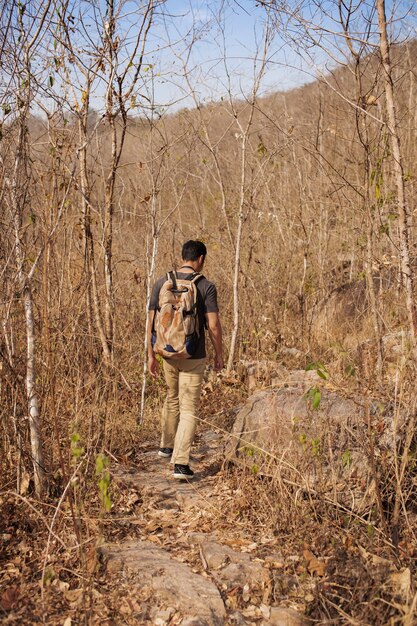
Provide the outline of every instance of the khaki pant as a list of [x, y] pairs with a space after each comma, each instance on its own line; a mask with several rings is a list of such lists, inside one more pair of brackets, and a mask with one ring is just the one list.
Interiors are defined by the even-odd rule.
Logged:
[[197, 414], [200, 402], [200, 396], [206, 360], [207, 359], [189, 359], [185, 360], [173, 359], [163, 361], [164, 374], [168, 389], [166, 399], [163, 407], [161, 424], [162, 428], [161, 448], [173, 448], [171, 463], [188, 465], [191, 447], [195, 434]]

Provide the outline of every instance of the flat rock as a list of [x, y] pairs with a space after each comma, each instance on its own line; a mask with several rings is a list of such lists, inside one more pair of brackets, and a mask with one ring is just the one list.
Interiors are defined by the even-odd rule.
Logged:
[[107, 569], [110, 573], [137, 573], [140, 577], [141, 585], [153, 591], [159, 605], [174, 606], [183, 616], [183, 624], [203, 626], [219, 626], [224, 623], [225, 614], [225, 608], [217, 587], [209, 580], [193, 572], [189, 566], [172, 558], [165, 550], [146, 541], [130, 541], [120, 545], [110, 544], [102, 547], [99, 551], [105, 561]]
[[252, 588], [260, 587], [269, 582], [269, 572], [264, 568], [260, 562], [253, 561], [247, 553], [238, 552], [226, 545], [217, 542], [199, 533], [193, 533], [190, 538], [190, 541], [200, 546], [204, 566], [208, 569], [215, 580], [221, 584], [225, 584], [228, 589], [238, 585], [243, 587], [246, 583]]

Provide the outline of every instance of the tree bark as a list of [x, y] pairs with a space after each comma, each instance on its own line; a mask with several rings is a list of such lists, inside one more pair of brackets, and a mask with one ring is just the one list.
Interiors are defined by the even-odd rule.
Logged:
[[388, 41], [385, 5], [385, 0], [377, 0], [378, 19], [380, 39], [380, 51], [383, 68], [387, 115], [387, 125], [389, 133], [393, 158], [393, 166], [396, 188], [399, 219], [399, 238], [401, 273], [406, 297], [406, 305], [414, 355], [417, 359], [417, 313], [414, 298], [414, 283], [410, 260], [410, 241], [411, 220], [406, 198], [401, 148], [397, 120], [393, 79], [390, 55], [390, 46]]
[[29, 108], [25, 107], [21, 109], [19, 121], [20, 125], [18, 142], [15, 159], [13, 177], [10, 188], [15, 236], [15, 254], [18, 271], [18, 277], [23, 299], [25, 318], [27, 348], [26, 353], [26, 375], [25, 379], [32, 459], [34, 472], [34, 482], [36, 495], [41, 498], [46, 490], [46, 479], [40, 422], [39, 399], [36, 384], [35, 361], [36, 350], [32, 292], [29, 279], [24, 270], [25, 255], [21, 238], [21, 231], [23, 204], [26, 200], [28, 180], [28, 174], [25, 161], [27, 136], [26, 125]]

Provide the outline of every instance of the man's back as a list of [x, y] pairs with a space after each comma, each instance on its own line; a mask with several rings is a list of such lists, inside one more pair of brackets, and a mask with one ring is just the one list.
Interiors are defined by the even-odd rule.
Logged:
[[[197, 292], [197, 302], [198, 322], [200, 333], [195, 350], [191, 358], [194, 359], [206, 358], [205, 339], [206, 313], [218, 313], [217, 296], [217, 291], [215, 285], [203, 276], [196, 282]], [[154, 285], [149, 306], [149, 311], [156, 311], [159, 304], [159, 295], [163, 285], [167, 279], [167, 275], [159, 278]], [[176, 272], [179, 279], [191, 280], [195, 273]]]

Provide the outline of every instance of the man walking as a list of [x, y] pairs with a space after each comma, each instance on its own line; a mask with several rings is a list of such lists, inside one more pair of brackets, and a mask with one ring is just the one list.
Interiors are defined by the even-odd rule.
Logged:
[[[196, 277], [203, 268], [207, 252], [206, 246], [202, 242], [190, 240], [182, 246], [182, 264], [175, 275], [179, 281], [196, 279], [197, 299], [197, 321], [199, 333], [191, 358], [164, 357], [163, 362], [164, 377], [168, 388], [162, 414], [162, 432], [159, 455], [167, 458], [171, 457], [171, 462], [174, 466], [174, 478], [191, 480], [194, 474], [189, 465], [189, 456], [195, 433], [197, 416], [200, 400], [201, 389], [206, 362], [205, 335], [206, 327], [215, 352], [214, 365], [215, 371], [220, 371], [223, 367], [222, 330], [217, 302], [217, 293], [215, 285], [207, 280], [204, 276]], [[149, 306], [148, 369], [151, 376], [156, 377], [158, 373], [158, 363], [151, 342], [155, 316], [158, 310], [161, 288], [167, 280], [166, 276], [159, 279], [154, 285]]]

